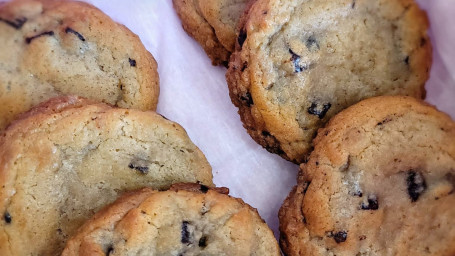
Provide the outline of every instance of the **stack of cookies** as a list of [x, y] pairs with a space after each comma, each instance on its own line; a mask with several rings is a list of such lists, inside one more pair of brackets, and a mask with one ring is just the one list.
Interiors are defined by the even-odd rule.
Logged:
[[227, 188], [215, 188], [210, 165], [204, 155], [192, 142], [182, 127], [155, 112], [159, 93], [159, 80], [156, 62], [137, 36], [89, 4], [72, 1], [34, 0], [17, 0], [0, 4], [0, 85], [0, 170], [0, 213], [3, 217], [0, 223], [0, 255], [152, 255], [218, 254], [231, 250], [233, 254], [279, 255], [279, 248], [272, 232], [254, 209], [239, 199], [229, 197]]
[[[286, 255], [455, 255], [455, 227], [455, 145], [455, 123], [448, 116], [422, 101], [432, 61], [431, 44], [427, 35], [429, 24], [425, 14], [413, 0], [297, 0], [293, 1], [273, 0], [239, 1], [234, 0], [202, 1], [173, 0], [174, 6], [186, 31], [200, 43], [214, 64], [223, 64], [224, 56], [230, 55], [226, 77], [232, 102], [237, 106], [244, 126], [253, 139], [267, 150], [300, 165], [297, 184], [283, 204], [279, 213], [282, 249]], [[235, 41], [234, 51], [222, 43]], [[235, 38], [223, 32], [228, 25]]]

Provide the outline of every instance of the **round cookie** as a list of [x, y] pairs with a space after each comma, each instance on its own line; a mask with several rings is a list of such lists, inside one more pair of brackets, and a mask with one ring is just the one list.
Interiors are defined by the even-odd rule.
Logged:
[[20, 119], [12, 123], [0, 138], [0, 213], [3, 218], [0, 222], [0, 255], [57, 255], [61, 252], [68, 237], [100, 208], [116, 199], [121, 192], [149, 186], [158, 189], [167, 189], [175, 182], [197, 182], [213, 187], [211, 168], [204, 155], [191, 141], [182, 127], [151, 111], [145, 112], [139, 110], [114, 108], [102, 103], [96, 103], [77, 97], [67, 96], [53, 99], [39, 105]]
[[173, 0], [174, 7], [181, 20], [184, 30], [200, 44], [212, 61], [212, 65], [223, 65], [227, 66], [230, 54], [234, 51], [235, 45], [237, 24], [241, 15], [244, 11], [247, 5], [250, 0]]
[[382, 95], [405, 95], [420, 98], [425, 94], [424, 84], [428, 78], [431, 61], [431, 46], [427, 33], [428, 23], [426, 15], [412, 0], [295, 0], [291, 1], [275, 0], [258, 0], [241, 20], [239, 37], [235, 52], [232, 56], [226, 76], [232, 101], [239, 109], [239, 113], [246, 129], [252, 138], [268, 150], [296, 163], [302, 163], [312, 148], [312, 141], [318, 129], [324, 125], [330, 118], [343, 109], [365, 98]]
[[139, 38], [124, 26], [116, 23], [101, 11], [86, 3], [69, 1], [35, 0], [16, 0], [0, 5], [0, 76], [0, 130], [4, 129], [18, 114], [27, 111], [33, 106], [52, 97], [68, 94], [78, 95], [124, 108], [134, 108], [144, 110], [156, 110], [159, 91], [159, 79], [155, 60], [142, 44]]
[[281, 255], [279, 248], [273, 233], [260, 217], [256, 210], [246, 204], [240, 199], [233, 198], [227, 195], [228, 191], [224, 188], [211, 189], [197, 184], [175, 184], [169, 191], [157, 192], [150, 189], [145, 189], [125, 195], [112, 204], [99, 212], [79, 229], [77, 234], [69, 240], [62, 255], [66, 256], [77, 255], [212, 255]]
[[341, 112], [332, 119], [325, 128], [320, 130], [314, 144], [315, 148], [310, 156], [307, 164], [302, 164], [298, 184], [289, 195], [279, 212], [282, 250], [288, 255], [431, 255], [445, 256], [455, 255], [455, 149], [455, 124], [447, 115], [420, 101], [409, 97], [383, 96], [363, 101]]

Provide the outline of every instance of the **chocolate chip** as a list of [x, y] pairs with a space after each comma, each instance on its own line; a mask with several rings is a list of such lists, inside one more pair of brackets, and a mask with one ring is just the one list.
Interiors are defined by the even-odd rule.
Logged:
[[289, 52], [291, 55], [291, 61], [293, 62], [294, 66], [294, 72], [297, 73], [301, 72], [308, 69], [308, 66], [304, 64], [302, 66], [300, 63], [300, 56], [295, 53], [290, 49], [289, 48]]
[[361, 241], [366, 239], [366, 236], [365, 235], [361, 235], [360, 237], [359, 235], [359, 240]]
[[85, 41], [85, 39], [81, 34], [74, 30], [69, 27], [68, 27], [65, 29], [65, 33], [71, 33], [77, 36], [81, 41]]
[[331, 107], [331, 103], [319, 104], [321, 103], [312, 103], [310, 107], [308, 109], [308, 113], [314, 115], [318, 116], [320, 120], [321, 119], [324, 118], [324, 117], [328, 111]]
[[6, 19], [0, 18], [0, 22], [3, 22], [16, 29], [20, 29], [25, 23], [27, 20], [28, 19], [24, 17], [22, 18], [17, 18], [13, 21], [8, 20]]
[[181, 231], [181, 243], [188, 244], [190, 243], [190, 233], [188, 229], [188, 225], [189, 223], [188, 221], [184, 221], [182, 222]]
[[108, 256], [112, 253], [113, 253], [114, 250], [113, 245], [110, 245], [107, 250], [105, 255]]
[[206, 193], [208, 192], [209, 188], [206, 186], [201, 184], [200, 187], [201, 192]]
[[406, 179], [408, 193], [410, 197], [412, 202], [416, 202], [420, 196], [426, 189], [426, 184], [425, 180], [423, 176], [420, 172], [416, 172], [416, 171], [411, 170], [408, 172], [407, 181]]
[[299, 62], [300, 60], [300, 56], [296, 54], [296, 53], [291, 50], [293, 49], [289, 49], [289, 53], [291, 54], [291, 60], [295, 62], [295, 61]]
[[308, 39], [307, 39], [305, 44], [307, 48], [311, 51], [315, 50], [315, 46], [319, 51], [320, 47], [316, 39], [312, 34]]
[[351, 8], [354, 9], [356, 4], [356, 0], [353, 0], [352, 5], [351, 3]]
[[267, 131], [262, 131], [262, 135], [268, 137], [266, 136], [271, 136], [271, 134]]
[[142, 174], [147, 174], [149, 171], [149, 167], [145, 166], [145, 163], [140, 163], [139, 164], [140, 160], [132, 160], [128, 166], [131, 170], [132, 169], [139, 171]]
[[382, 121], [377, 123], [377, 126], [381, 126], [386, 123], [392, 121], [392, 118], [388, 117], [386, 117], [386, 118], [382, 120]]
[[237, 41], [240, 47], [242, 47], [244, 43], [247, 38], [247, 34], [244, 28], [242, 28], [239, 33], [239, 35], [237, 39]]
[[9, 212], [5, 212], [4, 217], [4, 221], [8, 224], [10, 224], [12, 222], [12, 218]]
[[363, 195], [362, 191], [358, 190], [357, 190], [354, 192], [353, 193], [354, 196], [362, 197]]
[[332, 232], [333, 236], [333, 237], [336, 242], [337, 243], [341, 243], [346, 241], [347, 237], [347, 232], [345, 231], [341, 231], [339, 232], [338, 232], [334, 234]]
[[409, 58], [411, 57], [407, 56], [406, 57], [404, 60], [405, 64], [408, 65], [409, 65]]
[[54, 34], [54, 32], [52, 31], [46, 31], [48, 32], [44, 32], [40, 34], [30, 37], [27, 37], [25, 40], [27, 44], [30, 44], [32, 40], [33, 40], [39, 37], [44, 36], [53, 36]]
[[376, 196], [374, 195], [369, 195], [367, 201], [367, 203], [363, 202], [361, 205], [361, 209], [364, 210], [377, 210], [379, 207], [378, 201]]
[[136, 67], [136, 61], [134, 59], [128, 58], [129, 62], [131, 67]]
[[207, 246], [207, 238], [206, 236], [202, 236], [199, 241], [198, 244], [198, 246], [203, 248]]
[[250, 93], [248, 92], [246, 92], [246, 93], [241, 96], [240, 95], [240, 100], [246, 105], [249, 107], [254, 104], [253, 100]]

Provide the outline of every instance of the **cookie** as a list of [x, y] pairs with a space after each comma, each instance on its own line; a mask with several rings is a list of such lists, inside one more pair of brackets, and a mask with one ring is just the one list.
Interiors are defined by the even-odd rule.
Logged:
[[363, 101], [341, 112], [332, 119], [325, 128], [320, 130], [314, 144], [316, 149], [310, 155], [308, 164], [302, 164], [298, 183], [284, 203], [279, 212], [282, 250], [288, 255], [431, 255], [445, 256], [455, 255], [455, 149], [455, 124], [447, 115], [420, 101], [409, 97], [383, 96]]
[[241, 15], [246, 8], [250, 0], [173, 0], [174, 7], [181, 20], [184, 30], [200, 44], [212, 61], [212, 65], [223, 65], [227, 66], [230, 54], [234, 51], [236, 38], [237, 38], [236, 31], [237, 24]]
[[0, 130], [4, 129], [18, 114], [27, 111], [33, 106], [52, 97], [70, 94], [77, 95], [125, 108], [134, 108], [144, 110], [155, 110], [159, 92], [159, 80], [156, 63], [153, 57], [145, 48], [138, 37], [125, 27], [115, 22], [99, 10], [87, 3], [67, 1], [31, 0], [17, 0], [0, 5], [0, 76]]
[[427, 33], [428, 23], [426, 15], [412, 0], [329, 0], [322, 1], [306, 0], [285, 1], [281, 0], [258, 0], [253, 4], [246, 17], [243, 18], [235, 52], [232, 56], [226, 76], [232, 101], [239, 109], [239, 113], [246, 129], [253, 139], [268, 150], [296, 163], [302, 163], [312, 148], [311, 142], [319, 128], [341, 110], [366, 98], [382, 95], [405, 95], [420, 98], [425, 95], [424, 84], [428, 78], [431, 61], [431, 46]]
[[191, 141], [182, 127], [151, 111], [145, 112], [139, 110], [114, 108], [102, 103], [96, 103], [77, 97], [67, 96], [53, 99], [38, 106], [11, 125], [0, 138], [0, 214], [4, 217], [0, 224], [0, 255], [59, 255], [68, 237], [85, 221], [103, 206], [114, 201], [123, 192], [148, 186], [158, 189], [167, 189], [175, 182], [197, 182], [213, 187], [211, 168], [204, 155]]
[[209, 255], [281, 255], [274, 235], [255, 210], [241, 200], [228, 196], [226, 189], [212, 189], [196, 184], [177, 184], [168, 191], [162, 192], [145, 189], [125, 195], [112, 204], [99, 212], [79, 229], [77, 234], [69, 240], [62, 255], [66, 256], [75, 255]]

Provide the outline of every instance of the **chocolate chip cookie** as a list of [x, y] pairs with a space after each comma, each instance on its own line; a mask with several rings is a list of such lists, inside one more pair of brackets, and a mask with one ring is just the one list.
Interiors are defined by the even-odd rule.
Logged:
[[13, 122], [0, 138], [0, 214], [4, 217], [0, 224], [0, 255], [59, 255], [67, 239], [74, 231], [103, 206], [114, 201], [123, 192], [148, 186], [157, 189], [166, 189], [176, 182], [196, 182], [213, 187], [211, 168], [204, 155], [191, 141], [182, 127], [151, 111], [145, 112], [139, 110], [114, 108], [102, 103], [98, 103], [72, 96], [66, 96], [43, 103], [22, 116], [20, 120]]
[[311, 155], [307, 164], [302, 164], [298, 183], [284, 203], [279, 212], [282, 250], [288, 255], [432, 255], [445, 256], [455, 255], [455, 167], [455, 124], [447, 115], [424, 103], [412, 98], [395, 96], [383, 96], [363, 101], [341, 112], [332, 119], [325, 128], [320, 130], [314, 144], [315, 148]]
[[173, 0], [174, 7], [181, 20], [184, 30], [200, 44], [212, 61], [213, 65], [227, 65], [229, 57], [235, 46], [237, 24], [241, 15], [244, 11], [251, 0]]
[[4, 129], [18, 114], [27, 111], [33, 106], [52, 97], [69, 94], [82, 96], [125, 108], [135, 108], [143, 110], [155, 110], [159, 92], [159, 81], [156, 62], [153, 57], [145, 48], [138, 37], [125, 27], [116, 23], [98, 9], [86, 3], [70, 1], [28, 0], [19, 0], [0, 4], [0, 103], [0, 130]]
[[145, 189], [125, 195], [112, 204], [99, 212], [82, 226], [76, 235], [69, 240], [62, 255], [66, 256], [77, 255], [211, 255], [281, 255], [273, 233], [263, 221], [255, 210], [241, 200], [228, 196], [225, 188], [214, 189], [196, 184], [177, 184], [168, 191], [162, 192]]
[[319, 128], [341, 110], [366, 98], [382, 95], [406, 95], [420, 98], [424, 96], [424, 84], [428, 78], [431, 61], [431, 45], [427, 35], [428, 21], [425, 13], [411, 0], [326, 0], [322, 1], [306, 0], [258, 0], [253, 4], [246, 17], [242, 18], [236, 51], [232, 55], [228, 71], [226, 75], [232, 101], [239, 109], [240, 116], [249, 134], [260, 144], [268, 150], [294, 162], [301, 163], [312, 149], [311, 142]]

